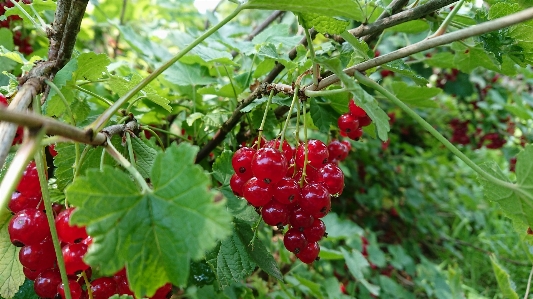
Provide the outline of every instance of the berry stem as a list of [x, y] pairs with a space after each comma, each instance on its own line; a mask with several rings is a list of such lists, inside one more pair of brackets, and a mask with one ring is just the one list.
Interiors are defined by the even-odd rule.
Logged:
[[306, 111], [306, 107], [305, 102], [302, 102], [303, 116], [303, 121], [304, 131], [303, 129], [304, 135], [304, 163], [302, 171], [302, 174], [300, 182], [300, 187], [303, 187], [305, 180], [306, 176], [306, 172], [308, 161], [308, 141], [307, 134]]
[[316, 62], [315, 59], [315, 53], [313, 45], [313, 41], [307, 28], [304, 29], [304, 30], [307, 41], [307, 43], [312, 62], [313, 62], [312, 68], [313, 72], [313, 85], [318, 86], [318, 80], [320, 75], [319, 72], [319, 66]]
[[285, 134], [289, 124], [292, 111], [293, 111], [294, 107], [295, 104], [298, 99], [298, 94], [299, 90], [298, 86], [296, 86], [294, 92], [293, 99], [291, 103], [284, 126], [282, 132], [280, 140], [279, 151], [282, 151], [282, 146], [285, 138]]
[[85, 157], [88, 152], [92, 147], [86, 145], [80, 156], [79, 162], [75, 164], [74, 178], [78, 176], [80, 172], [81, 166]]
[[90, 282], [85, 271], [81, 271], [83, 272], [81, 274], [84, 280], [84, 282], [86, 286], [89, 299], [93, 299], [93, 295]]
[[74, 85], [75, 88], [82, 92], [92, 96], [108, 105], [108, 106], [112, 106], [113, 104], [114, 103], [105, 98], [100, 95], [97, 94], [78, 85]]
[[273, 89], [270, 93], [269, 98], [268, 98], [265, 110], [261, 124], [259, 130], [259, 132], [257, 140], [257, 150], [259, 150], [261, 146], [261, 142], [262, 134], [264, 127], [269, 109], [272, 98], [274, 94], [274, 90]]
[[435, 33], [425, 39], [429, 39], [445, 34], [448, 26], [461, 7], [464, 2], [464, 0], [460, 0], [454, 7], [454, 8], [448, 15], [441, 25], [436, 31]]
[[162, 149], [164, 149], [165, 148], [163, 143], [162, 141], [155, 131], [151, 127], [147, 126], [141, 126], [140, 128], [143, 130], [149, 131], [155, 137]]
[[130, 173], [140, 186], [142, 189], [142, 193], [144, 194], [152, 192], [151, 188], [147, 184], [145, 180], [136, 168], [123, 156], [118, 151], [113, 145], [109, 139], [108, 140], [105, 146], [106, 151], [121, 165]]
[[524, 195], [533, 200], [533, 197], [529, 193], [524, 191], [514, 184], [498, 179], [485, 171], [471, 160], [463, 153], [435, 129], [425, 120], [394, 95], [371, 79], [358, 72], [355, 72], [354, 77], [361, 83], [376, 90], [399, 107], [416, 121], [427, 131], [439, 141], [449, 150], [476, 172], [482, 177], [488, 181], [497, 185], [507, 188]]
[[130, 158], [130, 162], [135, 168], [136, 162], [135, 164], [135, 159], [134, 152], [132, 146], [131, 138], [130, 133], [126, 131], [125, 133], [126, 137], [126, 141], [128, 150], [129, 158]]

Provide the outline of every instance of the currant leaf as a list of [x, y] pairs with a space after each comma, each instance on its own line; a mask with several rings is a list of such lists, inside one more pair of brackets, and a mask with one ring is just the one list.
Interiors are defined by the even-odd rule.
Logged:
[[340, 248], [344, 258], [347, 266], [350, 272], [356, 279], [359, 282], [373, 295], [379, 295], [380, 287], [372, 284], [365, 279], [363, 272], [363, 268], [369, 267], [369, 264], [365, 257], [360, 252], [355, 250], [351, 252], [346, 251], [344, 248]]
[[305, 28], [314, 28], [320, 33], [336, 34], [340, 34], [345, 31], [350, 22], [344, 20], [340, 20], [332, 17], [329, 17], [314, 13], [304, 13], [306, 12], [300, 14], [300, 21]]
[[233, 175], [234, 171], [232, 166], [232, 162], [233, 152], [228, 150], [224, 150], [217, 158], [213, 164], [213, 175], [221, 184], [225, 186], [229, 184], [232, 175]]
[[20, 286], [24, 283], [25, 279], [22, 266], [18, 260], [20, 248], [16, 247], [11, 243], [9, 234], [8, 233], [8, 225], [11, 218], [10, 214], [4, 212], [0, 214], [0, 296], [4, 298], [12, 298], [17, 292]]
[[216, 265], [216, 270], [219, 283], [224, 288], [235, 282], [242, 280], [249, 276], [257, 265], [251, 260], [245, 248], [247, 244], [245, 245], [234, 230], [234, 234], [222, 242], [217, 256]]
[[419, 86], [412, 86], [407, 84], [406, 82], [397, 81], [390, 84], [393, 93], [401, 100], [405, 103], [409, 105], [417, 107], [430, 108], [437, 108], [438, 106], [437, 102], [431, 99], [441, 93], [442, 91], [441, 89], [433, 87]]
[[209, 178], [203, 170], [194, 163], [198, 148], [184, 143], [178, 146], [173, 145], [165, 152], [157, 155], [151, 169], [151, 181], [154, 188], [153, 192], [142, 193], [125, 172], [106, 166], [103, 172], [93, 169], [88, 170], [86, 176], [78, 177], [67, 189], [67, 197], [70, 203], [78, 207], [71, 219], [71, 223], [87, 226], [87, 233], [93, 237], [93, 243], [85, 257], [86, 261], [93, 266], [99, 267], [103, 274], [112, 275], [125, 265], [132, 291], [138, 296], [151, 295], [160, 287], [169, 281], [175, 285], [185, 285], [188, 279], [190, 260], [196, 260], [202, 257], [205, 251], [214, 247], [217, 241], [227, 236], [231, 229], [231, 216], [225, 209], [223, 202], [213, 203], [214, 193], [208, 190]]
[[493, 270], [497, 280], [499, 288], [505, 298], [514, 299], [518, 299], [519, 297], [514, 288], [515, 283], [511, 281], [509, 273], [504, 269], [500, 266], [495, 256], [491, 255], [490, 257]]
[[310, 98], [310, 115], [313, 120], [313, 123], [318, 127], [321, 132], [325, 133], [329, 133], [331, 125], [337, 123], [338, 113], [328, 104], [323, 102], [319, 102], [314, 98]]
[[149, 178], [150, 173], [150, 169], [152, 168], [156, 156], [158, 152], [155, 148], [149, 145], [147, 140], [146, 142], [139, 138], [133, 137], [131, 139], [132, 143], [132, 147], [134, 152], [137, 171], [138, 170], [144, 178]]
[[334, 17], [335, 16], [340, 16], [350, 18], [362, 22], [364, 19], [363, 13], [358, 5], [354, 1], [348, 0], [338, 0], [333, 2], [320, 0], [299, 0], [295, 1], [275, 0], [250, 0], [246, 3], [247, 8], [273, 10], [285, 10], [295, 12], [315, 13], [321, 15]]
[[[111, 76], [108, 82], [110, 89], [117, 93], [119, 96], [123, 96], [137, 85], [143, 79], [138, 73], [133, 73], [130, 79], [124, 77], [116, 76]], [[168, 111], [172, 111], [172, 108], [169, 104], [169, 100], [159, 95], [154, 88], [148, 85], [135, 95], [134, 98], [141, 97], [145, 98], [158, 105]]]

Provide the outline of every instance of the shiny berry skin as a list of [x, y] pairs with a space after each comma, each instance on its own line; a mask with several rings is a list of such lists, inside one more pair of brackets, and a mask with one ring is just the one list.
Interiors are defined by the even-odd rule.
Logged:
[[359, 126], [359, 120], [355, 117], [349, 113], [348, 113], [341, 115], [338, 119], [338, 126], [341, 131], [350, 132], [356, 130]]
[[[328, 162], [329, 153], [326, 145], [322, 141], [313, 139], [308, 141], [308, 163], [315, 168], [318, 169], [320, 168]], [[305, 159], [305, 146], [302, 142], [298, 147], [296, 151], [296, 155], [295, 159], [296, 163], [299, 168], [303, 168]]]
[[[71, 296], [72, 299], [79, 299], [82, 295], [83, 291], [79, 283], [74, 279], [69, 279], [68, 282], [69, 287]], [[66, 299], [65, 291], [63, 282], [62, 284], [61, 282], [57, 287], [57, 292], [61, 297], [62, 299]]]
[[249, 203], [255, 207], [260, 207], [268, 203], [272, 199], [272, 195], [271, 186], [264, 184], [256, 178], [252, 177], [251, 179], [247, 181], [243, 187], [243, 196]]
[[164, 299], [169, 298], [169, 294], [172, 290], [172, 284], [168, 283], [158, 289], [154, 295], [149, 298], [151, 299]]
[[362, 108], [356, 105], [353, 99], [351, 99], [348, 106], [350, 113], [351, 114], [355, 117], [358, 118], [366, 116], [367, 114]]
[[[350, 139], [355, 140], [359, 140], [360, 136], [361, 138], [363, 134], [363, 131], [361, 127], [356, 130], [348, 133], [347, 132], [345, 136], [348, 136]], [[341, 136], [342, 134], [344, 132], [341, 132]]]
[[285, 175], [287, 171], [288, 167], [287, 161], [284, 156], [279, 150], [271, 148], [262, 148], [258, 150], [253, 158], [251, 165], [254, 176], [259, 180], [266, 184], [275, 184], [281, 180]]
[[27, 166], [19, 183], [16, 189], [21, 193], [22, 193], [27, 197], [34, 197], [41, 198], [42, 194], [38, 176], [36, 165], [34, 161], [31, 161]]
[[34, 270], [24, 267], [23, 268], [23, 274], [24, 272], [25, 277], [32, 281], [36, 279], [42, 271], [38, 270]]
[[55, 150], [55, 146], [56, 145], [52, 144], [48, 146], [48, 149], [51, 156], [53, 157], [57, 156], [57, 151]]
[[82, 243], [75, 243], [73, 244], [67, 244], [63, 246], [62, 251], [63, 256], [65, 263], [66, 271], [68, 275], [72, 275], [82, 271], [86, 270], [90, 267], [83, 261], [83, 257], [87, 251], [88, 246]]
[[85, 227], [81, 227], [69, 224], [71, 216], [75, 209], [76, 208], [68, 208], [68, 209], [61, 211], [55, 219], [55, 223], [58, 235], [59, 241], [66, 243], [75, 243], [79, 242], [84, 239], [88, 237]]
[[[294, 150], [286, 140], [284, 140], [282, 147], [282, 152], [286, 159], [286, 161], [291, 161], [289, 160], [293, 159], [294, 154]], [[265, 147], [273, 148], [279, 150], [280, 140], [278, 139], [268, 141], [265, 145]]]
[[[315, 183], [320, 182], [322, 181], [321, 174], [318, 169], [316, 169], [310, 165], [309, 164], [306, 168], [306, 173], [305, 182], [308, 183]], [[300, 182], [302, 176], [303, 170], [304, 169], [300, 169], [295, 175], [293, 179], [298, 182]]]
[[263, 219], [266, 224], [273, 226], [282, 226], [287, 224], [289, 219], [289, 215], [290, 211], [287, 205], [282, 204], [275, 200], [271, 200], [271, 201], [262, 207], [261, 214]]
[[364, 127], [370, 125], [372, 122], [371, 118], [367, 115], [366, 116], [359, 118], [359, 123], [360, 127]]
[[307, 241], [304, 236], [302, 232], [301, 232], [296, 228], [291, 228], [285, 233], [283, 243], [284, 241], [284, 245], [288, 251], [293, 252], [297, 254], [304, 248], [306, 247], [308, 242]]
[[289, 220], [290, 225], [295, 228], [300, 229], [306, 228], [311, 226], [312, 225], [314, 221], [314, 217], [311, 215], [303, 211], [302, 207], [297, 207], [299, 208], [294, 209], [290, 215]]
[[232, 158], [232, 166], [236, 174], [245, 179], [246, 180], [250, 179], [253, 176], [251, 166], [251, 162], [256, 152], [256, 150], [246, 147], [242, 147], [235, 152]]
[[233, 192], [236, 196], [243, 197], [243, 188], [244, 184], [249, 180], [240, 176], [236, 173], [234, 174], [233, 174], [230, 180], [230, 186]]
[[329, 193], [325, 187], [318, 183], [314, 183], [306, 185], [302, 188], [301, 195], [300, 206], [303, 211], [311, 215], [316, 218], [322, 218], [330, 211], [331, 207], [331, 201]]
[[329, 163], [320, 169], [322, 181], [321, 182], [332, 196], [337, 196], [341, 194], [343, 190], [344, 186], [344, 175], [342, 171], [335, 163]]
[[113, 277], [117, 285], [117, 290], [118, 294], [123, 295], [130, 295], [133, 297], [134, 295], [132, 291], [129, 286], [129, 282], [128, 282], [125, 268], [123, 268], [123, 269], [116, 273]]
[[19, 252], [19, 260], [22, 265], [27, 268], [32, 270], [41, 271], [53, 268], [56, 264], [56, 258], [54, 248], [52, 243], [51, 238], [47, 238], [40, 243], [39, 244], [23, 246]]
[[49, 226], [45, 213], [39, 210], [33, 208], [29, 208], [21, 211], [14, 215], [14, 216], [10, 221], [8, 228], [11, 242], [16, 246], [21, 247], [27, 245], [34, 245], [38, 244], [48, 237], [51, 237]]
[[29, 197], [22, 193], [15, 191], [12, 195], [8, 205], [9, 210], [14, 213], [17, 213], [27, 208], [34, 208], [40, 210], [44, 210], [44, 202], [41, 197]]
[[305, 247], [298, 253], [296, 255], [301, 261], [307, 264], [310, 264], [316, 260], [317, 260], [318, 256], [320, 252], [320, 247], [317, 242], [309, 242], [306, 247]]
[[37, 295], [42, 298], [54, 298], [56, 295], [58, 286], [61, 282], [60, 272], [56, 269], [53, 270], [46, 270], [39, 274], [39, 276], [35, 279], [34, 284], [34, 290]]
[[315, 219], [311, 226], [304, 229], [303, 233], [305, 237], [308, 242], [317, 242], [321, 240], [325, 235], [326, 237], [326, 227], [323, 221], [319, 219]]
[[117, 285], [114, 279], [110, 277], [103, 277], [96, 279], [91, 282], [91, 290], [93, 295], [93, 299], [107, 299], [114, 295], [119, 293], [118, 292]]
[[335, 163], [345, 160], [349, 153], [349, 149], [348, 146], [344, 143], [337, 140], [333, 140], [328, 145], [329, 158], [330, 162]]
[[275, 185], [273, 189], [273, 199], [283, 204], [289, 204], [298, 202], [300, 198], [300, 188], [298, 183], [295, 179], [287, 178], [288, 177], [284, 178]]

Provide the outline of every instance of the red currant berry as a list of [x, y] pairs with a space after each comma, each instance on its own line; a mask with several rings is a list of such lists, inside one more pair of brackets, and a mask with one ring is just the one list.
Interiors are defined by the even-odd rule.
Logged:
[[[308, 140], [308, 163], [318, 170], [320, 168], [328, 162], [329, 153], [326, 145], [322, 141], [318, 140]], [[295, 159], [296, 163], [299, 168], [303, 168], [305, 159], [305, 146], [302, 142], [298, 147], [296, 151], [296, 155]]]
[[288, 224], [289, 214], [289, 210], [287, 205], [282, 204], [275, 200], [271, 200], [271, 201], [262, 207], [261, 214], [263, 219], [266, 224], [273, 226], [282, 226]]
[[372, 122], [371, 118], [367, 115], [363, 117], [360, 117], [359, 119], [359, 123], [360, 127], [364, 127], [370, 125]]
[[316, 183], [312, 183], [307, 185], [303, 187], [301, 193], [300, 206], [303, 211], [311, 215], [316, 218], [320, 218], [325, 216], [330, 210], [331, 206], [331, 202], [330, 195], [326, 188], [320, 184]]
[[297, 254], [306, 247], [308, 242], [305, 238], [305, 237], [302, 232], [301, 232], [296, 228], [291, 228], [285, 233], [284, 238], [284, 245], [288, 251], [293, 252]]
[[59, 213], [59, 214], [55, 219], [55, 223], [58, 235], [59, 241], [66, 243], [77, 243], [84, 239], [88, 237], [85, 227], [74, 226], [69, 224], [72, 213], [75, 211], [75, 208], [69, 208]]
[[243, 193], [244, 197], [249, 203], [255, 207], [260, 207], [266, 204], [270, 201], [272, 197], [272, 193], [271, 188], [269, 185], [264, 184], [256, 178], [252, 177], [251, 179], [247, 181], [243, 187]]
[[284, 178], [277, 183], [273, 189], [273, 199], [283, 204], [287, 205], [293, 203], [298, 202], [300, 198], [300, 188], [297, 181], [293, 179], [289, 178]]
[[42, 298], [54, 298], [56, 295], [58, 286], [61, 282], [61, 277], [59, 272], [56, 268], [52, 270], [46, 270], [39, 274], [39, 276], [35, 279], [34, 284], [34, 290], [37, 295]]
[[158, 289], [154, 295], [149, 298], [151, 299], [166, 299], [170, 297], [170, 294], [172, 290], [172, 284], [168, 283]]
[[129, 283], [127, 279], [126, 270], [124, 267], [123, 269], [116, 273], [113, 277], [117, 285], [117, 288], [118, 294], [123, 295], [129, 295], [133, 297], [134, 295], [132, 291], [129, 286]]
[[96, 279], [91, 282], [91, 290], [93, 295], [93, 299], [107, 299], [111, 297], [116, 294], [118, 294], [117, 285], [114, 279], [110, 277], [102, 277], [97, 279]]
[[12, 195], [8, 205], [9, 210], [14, 213], [17, 213], [27, 208], [32, 208], [40, 210], [44, 210], [44, 202], [41, 197], [29, 197], [22, 193], [15, 191]]
[[19, 260], [22, 265], [27, 268], [33, 270], [41, 271], [53, 268], [56, 264], [56, 258], [53, 243], [49, 237], [38, 244], [32, 245], [27, 245], [21, 248], [19, 252]]
[[318, 259], [318, 256], [320, 252], [320, 247], [317, 242], [309, 242], [306, 247], [305, 247], [297, 254], [296, 255], [301, 261], [307, 264], [311, 264], [313, 262]]
[[308, 242], [317, 242], [323, 238], [326, 234], [326, 227], [323, 221], [319, 219], [315, 219], [311, 226], [304, 229], [303, 233], [305, 237]]
[[353, 116], [349, 113], [348, 113], [341, 115], [338, 119], [338, 126], [341, 131], [344, 131], [348, 133], [355, 130], [359, 127], [359, 120]]
[[251, 168], [251, 162], [256, 152], [256, 151], [250, 148], [246, 147], [242, 147], [235, 152], [232, 158], [232, 165], [235, 172], [237, 174], [241, 177], [246, 180], [250, 179], [253, 176]]
[[88, 238], [83, 239], [80, 243], [85, 244], [88, 248], [91, 245], [93, 240], [91, 236], [86, 237]]
[[[306, 168], [306, 172], [305, 183], [315, 183], [320, 182], [322, 181], [321, 174], [319, 170], [314, 168], [310, 165], [309, 164]], [[300, 182], [302, 176], [303, 170], [304, 169], [301, 169], [295, 174], [294, 179], [295, 181]]]
[[57, 151], [55, 150], [55, 146], [56, 145], [53, 144], [49, 145], [48, 149], [51, 156], [53, 157], [57, 156]]
[[350, 152], [352, 148], [351, 144], [348, 140], [344, 140], [340, 143], [343, 143], [348, 148], [348, 152]]
[[246, 179], [240, 176], [236, 173], [234, 174], [233, 174], [230, 180], [230, 186], [233, 192], [236, 196], [243, 197], [243, 187], [245, 183], [246, 183], [248, 179]]
[[[284, 140], [282, 147], [282, 152], [286, 159], [286, 161], [290, 161], [294, 156], [294, 150], [286, 140]], [[273, 139], [275, 140], [271, 140], [266, 143], [265, 147], [273, 148], [279, 150], [280, 140], [278, 139]]]
[[332, 196], [338, 196], [342, 193], [344, 186], [344, 175], [342, 171], [335, 163], [329, 163], [320, 169], [322, 181], [321, 182]]
[[258, 150], [253, 158], [251, 165], [254, 176], [259, 180], [266, 184], [274, 184], [278, 182], [285, 176], [288, 167], [287, 162], [283, 154], [276, 149], [270, 148], [263, 148]]
[[[2, 94], [0, 94], [0, 106], [8, 106], [7, 98]], [[3, 12], [2, 13], [3, 15]]]
[[329, 158], [330, 162], [335, 163], [342, 161], [348, 156], [349, 152], [349, 151], [348, 147], [344, 143], [337, 140], [333, 140], [328, 146]]
[[41, 272], [44, 272], [39, 270], [34, 270], [24, 267], [23, 268], [23, 272], [26, 278], [33, 281], [34, 280], [38, 277]]
[[16, 246], [21, 247], [25, 245], [33, 245], [38, 244], [46, 238], [51, 236], [49, 225], [45, 213], [39, 210], [32, 208], [28, 208], [17, 213], [10, 221], [8, 228], [11, 242]]
[[[71, 296], [72, 299], [79, 299], [82, 295], [83, 291], [79, 283], [74, 279], [69, 279], [68, 282], [69, 287]], [[65, 291], [63, 282], [62, 284], [61, 282], [57, 287], [57, 292], [61, 297], [62, 299], [66, 299]]]
[[350, 113], [351, 114], [355, 117], [358, 118], [363, 117], [367, 115], [365, 111], [360, 107], [356, 105], [353, 99], [351, 99], [348, 106]]
[[36, 165], [33, 160], [26, 168], [20, 181], [16, 189], [21, 193], [22, 193], [27, 197], [34, 197], [41, 198], [42, 194], [38, 176]]
[[363, 135], [363, 131], [361, 127], [356, 130], [346, 134], [345, 136], [346, 136], [353, 140], [359, 140], [359, 138]]
[[314, 218], [313, 216], [303, 211], [302, 207], [297, 207], [299, 208], [294, 209], [291, 214], [289, 218], [289, 222], [291, 226], [297, 228], [297, 229], [301, 229], [309, 227], [313, 224]]
[[59, 213], [64, 209], [64, 206], [61, 204], [57, 203], [53, 203], [52, 205], [52, 209], [53, 211], [54, 217], [58, 217], [56, 216], [60, 214]]
[[62, 252], [65, 263], [66, 270], [67, 274], [72, 275], [85, 270], [90, 267], [83, 261], [83, 257], [87, 251], [88, 246], [82, 243], [77, 243], [71, 244], [69, 243], [62, 247]]

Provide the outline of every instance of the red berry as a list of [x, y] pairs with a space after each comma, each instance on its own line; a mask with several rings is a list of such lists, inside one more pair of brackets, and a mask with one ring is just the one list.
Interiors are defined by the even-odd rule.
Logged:
[[56, 264], [56, 258], [53, 243], [51, 239], [47, 238], [40, 243], [39, 244], [23, 246], [19, 252], [19, 260], [22, 265], [27, 268], [32, 270], [41, 271], [53, 268]]
[[236, 196], [243, 197], [243, 188], [244, 184], [249, 180], [240, 176], [236, 173], [234, 174], [233, 174], [230, 180], [230, 186], [233, 192]]
[[253, 176], [251, 166], [251, 162], [256, 152], [256, 151], [250, 148], [246, 147], [242, 147], [235, 152], [232, 158], [232, 165], [235, 172], [237, 174], [246, 180], [250, 179]]
[[21, 193], [22, 193], [27, 197], [34, 197], [41, 198], [42, 194], [38, 176], [36, 165], [33, 160], [26, 168], [20, 181], [16, 189]]
[[57, 151], [55, 150], [55, 146], [54, 144], [50, 144], [48, 148], [49, 152], [53, 158], [54, 157], [57, 156]]
[[134, 295], [129, 286], [129, 283], [127, 279], [126, 270], [124, 267], [123, 269], [116, 273], [113, 277], [117, 285], [117, 288], [118, 294], [123, 295], [130, 295], [133, 297]]
[[296, 228], [291, 228], [285, 233], [284, 238], [284, 245], [288, 251], [296, 253], [302, 252], [300, 251], [307, 246], [307, 241], [304, 236], [302, 232], [301, 232]]
[[71, 216], [75, 209], [76, 208], [69, 208], [59, 213], [59, 215], [55, 218], [55, 222], [59, 240], [65, 243], [75, 243], [79, 242], [84, 239], [88, 237], [85, 227], [74, 226], [69, 224]]
[[296, 228], [298, 229], [302, 229], [308, 227], [309, 227], [313, 224], [314, 218], [313, 216], [303, 211], [302, 207], [297, 207], [299, 208], [293, 209], [291, 214], [289, 218], [289, 222], [291, 226]]
[[344, 131], [348, 133], [355, 130], [359, 127], [359, 120], [353, 116], [349, 113], [348, 113], [341, 115], [338, 119], [338, 126], [341, 131]]
[[159, 288], [156, 292], [150, 299], [164, 299], [169, 298], [169, 294], [172, 290], [172, 284], [168, 283], [163, 286]]
[[289, 214], [290, 212], [287, 205], [282, 204], [275, 200], [271, 200], [271, 201], [262, 207], [261, 214], [263, 219], [266, 224], [273, 226], [282, 226], [288, 224]]
[[[318, 170], [320, 168], [328, 162], [329, 153], [326, 145], [322, 141], [313, 139], [308, 141], [308, 163]], [[296, 156], [295, 160], [298, 167], [303, 169], [305, 158], [305, 144], [301, 143], [298, 147], [296, 151]]]
[[32, 281], [36, 279], [42, 271], [38, 270], [34, 270], [24, 267], [23, 268], [23, 274], [24, 272], [25, 277]]
[[85, 270], [90, 267], [83, 261], [83, 257], [87, 251], [88, 246], [82, 243], [75, 243], [71, 244], [69, 243], [62, 247], [62, 252], [65, 263], [66, 270], [67, 274], [72, 275]]
[[300, 188], [297, 181], [293, 179], [289, 178], [284, 178], [277, 183], [273, 189], [273, 199], [283, 204], [289, 204], [298, 202], [300, 198]]
[[272, 197], [272, 193], [271, 188], [269, 185], [264, 184], [256, 178], [252, 177], [251, 179], [247, 181], [243, 187], [243, 195], [246, 200], [252, 205], [256, 207], [260, 207], [266, 204], [270, 201]]
[[46, 270], [39, 274], [39, 276], [35, 279], [34, 284], [34, 290], [36, 294], [40, 297], [45, 298], [54, 298], [56, 295], [58, 286], [61, 282], [61, 277], [59, 271], [56, 269], [52, 270]]
[[316, 218], [321, 218], [325, 216], [330, 210], [331, 206], [331, 202], [330, 195], [326, 188], [320, 184], [316, 183], [312, 183], [307, 185], [302, 188], [301, 195], [300, 206], [303, 211], [311, 215]]
[[[74, 279], [69, 279], [68, 282], [69, 287], [71, 296], [72, 299], [78, 299], [82, 296], [83, 291], [79, 283]], [[63, 282], [62, 284], [61, 282], [57, 287], [57, 292], [60, 295], [62, 299], [66, 299], [65, 291]]]
[[353, 99], [351, 99], [348, 107], [350, 112], [354, 117], [359, 118], [363, 117], [367, 115], [365, 111], [360, 107], [356, 105]]
[[16, 246], [21, 247], [25, 245], [33, 245], [38, 244], [46, 238], [51, 236], [49, 225], [45, 213], [39, 210], [32, 208], [28, 208], [17, 213], [10, 221], [8, 228], [11, 242]]
[[[0, 106], [8, 106], [7, 98], [2, 94], [0, 94]], [[4, 12], [0, 13], [3, 14], [3, 13]]]
[[41, 197], [29, 197], [22, 193], [15, 191], [12, 195], [8, 205], [9, 210], [14, 213], [17, 213], [27, 208], [32, 208], [40, 210], [44, 210], [44, 202]]
[[[294, 150], [286, 140], [284, 140], [282, 147], [282, 151], [284, 156], [285, 156], [286, 161], [290, 161], [294, 156]], [[273, 148], [279, 150], [280, 140], [278, 139], [268, 141], [265, 145], [265, 147]]]
[[336, 196], [340, 195], [342, 193], [344, 186], [344, 175], [341, 169], [337, 165], [332, 163], [329, 163], [320, 169], [322, 181], [321, 182], [326, 188], [331, 195]]
[[317, 242], [323, 238], [326, 234], [326, 229], [325, 225], [323, 221], [319, 219], [315, 219], [311, 226], [304, 229], [303, 233], [305, 237], [308, 242]]
[[[358, 129], [349, 133], [345, 133], [346, 135], [344, 136], [346, 136], [353, 140], [358, 140], [363, 134], [362, 128], [360, 126]], [[341, 132], [341, 136], [342, 134], [344, 132]]]
[[96, 279], [91, 282], [91, 290], [93, 295], [93, 299], [107, 299], [111, 297], [116, 294], [118, 294], [117, 285], [114, 279], [110, 277], [102, 277], [97, 279]]
[[360, 127], [364, 127], [370, 125], [372, 122], [371, 118], [367, 115], [363, 117], [360, 117], [359, 119], [359, 123]]
[[[322, 178], [321, 179], [321, 174], [319, 170], [314, 168], [310, 165], [309, 164], [306, 168], [306, 173], [305, 182], [308, 183], [312, 183], [321, 182]], [[302, 176], [303, 170], [304, 169], [300, 169], [295, 175], [293, 179], [298, 182], [300, 182]]]
[[284, 156], [279, 150], [271, 148], [262, 148], [258, 150], [253, 158], [251, 165], [254, 176], [259, 180], [266, 184], [274, 184], [280, 181], [285, 175], [287, 171], [288, 166], [287, 161]]
[[337, 140], [333, 140], [328, 146], [329, 158], [330, 162], [335, 163], [342, 161], [347, 157], [349, 153], [349, 149], [347, 145], [343, 142], [341, 142]]
[[298, 253], [296, 255], [301, 261], [307, 264], [310, 264], [319, 258], [318, 257], [320, 251], [320, 247], [317, 242], [308, 242], [307, 246], [305, 247]]

